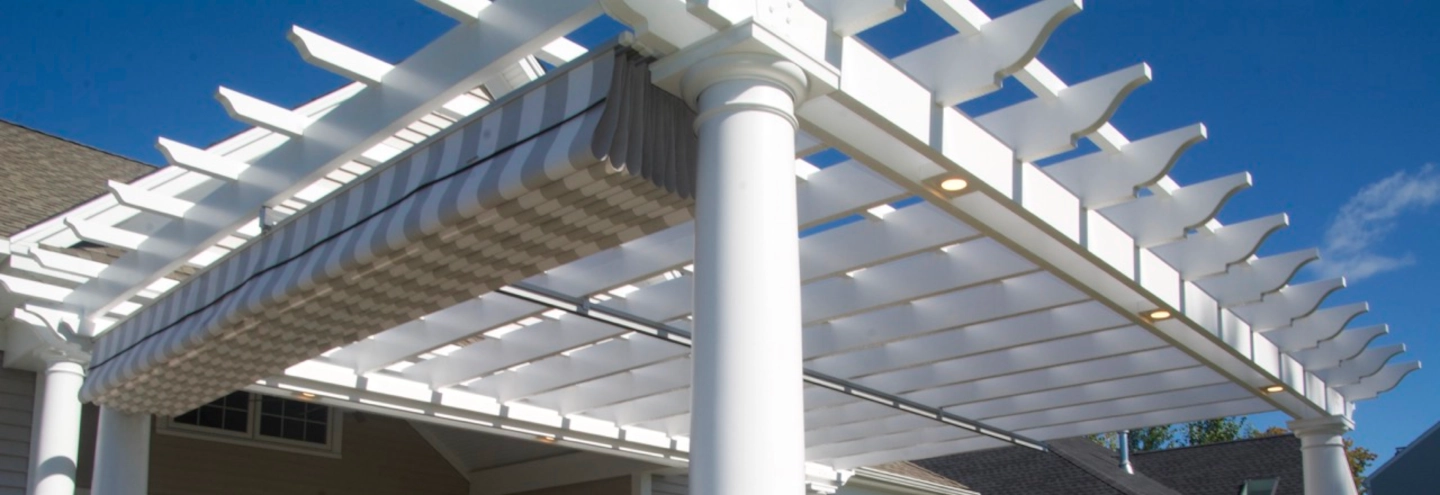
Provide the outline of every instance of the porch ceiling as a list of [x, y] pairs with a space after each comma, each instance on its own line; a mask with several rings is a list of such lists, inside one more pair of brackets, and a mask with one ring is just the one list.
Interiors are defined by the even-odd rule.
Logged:
[[[689, 326], [694, 238], [683, 188], [650, 175], [613, 171], [616, 149], [590, 137], [604, 116], [608, 55], [580, 56], [560, 35], [600, 14], [592, 2], [568, 1], [548, 13], [522, 2], [495, 3], [456, 29], [461, 33], [497, 28], [495, 53], [447, 86], [413, 85], [410, 109], [368, 108], [365, 91], [391, 87], [386, 76], [323, 98], [316, 108], [281, 115], [344, 124], [370, 110], [402, 124], [332, 135], [231, 105], [231, 112], [262, 125], [250, 137], [204, 150], [171, 146], [175, 166], [73, 211], [62, 225], [44, 225], [15, 236], [8, 288], [34, 300], [22, 313], [28, 321], [114, 328], [100, 336], [87, 393], [107, 406], [172, 414], [249, 383], [317, 394], [319, 399], [559, 438], [570, 445], [684, 460], [689, 423]], [[1069, 87], [1032, 58], [1054, 25], [1079, 10], [1078, 2], [1049, 0], [992, 21], [965, 0], [926, 2], [957, 29], [954, 36], [890, 61], [851, 36], [898, 13], [888, 1], [855, 11], [799, 7], [791, 15], [818, 21], [839, 49], [808, 60], [833, 76], [828, 89], [801, 105], [800, 157], [833, 147], [854, 159], [819, 169], [797, 156], [808, 459], [840, 469], [1069, 436], [1277, 409], [1298, 417], [1350, 413], [1354, 403], [1389, 389], [1418, 364], [1384, 366], [1396, 349], [1364, 349], [1379, 329], [1341, 330], [1361, 308], [1316, 309], [1342, 282], [1286, 283], [1313, 252], [1255, 257], [1260, 242], [1285, 222], [1283, 215], [1225, 226], [1212, 219], [1229, 195], [1250, 184], [1244, 175], [1180, 187], [1165, 175], [1184, 149], [1205, 137], [1201, 125], [1131, 142], [1106, 122], [1126, 94], [1151, 77], [1143, 64]], [[609, 2], [612, 16], [638, 29], [635, 45], [660, 56], [651, 71], [659, 87], [674, 91], [675, 69], [715, 27], [674, 1]], [[313, 136], [346, 145], [310, 159], [312, 181], [354, 168], [353, 183], [297, 201], [295, 183], [279, 183], [260, 163]], [[1037, 95], [1032, 100], [973, 119], [953, 106], [994, 90], [995, 80], [973, 80], [972, 73], [1013, 76]], [[543, 46], [540, 57], [571, 64], [489, 107], [484, 98], [512, 89], [493, 79], [515, 64], [539, 76], [528, 55]], [[109, 266], [80, 263], [46, 249], [84, 239], [134, 250]], [[443, 122], [382, 160], [352, 162], [416, 123]], [[244, 224], [263, 203], [295, 213], [266, 234]], [[456, 48], [443, 38], [401, 66], [428, 70]], [[1069, 151], [1082, 135], [1103, 150], [1039, 168], [1033, 163]], [[208, 268], [183, 283], [165, 277], [188, 259]], [[352, 53], [330, 57], [307, 53], [360, 78]], [[227, 188], [249, 188], [255, 204], [220, 204]], [[964, 177], [970, 186], [958, 194], [934, 187], [937, 177]], [[446, 115], [458, 93], [480, 100], [464, 115]], [[203, 222], [205, 208], [221, 208], [223, 221]], [[803, 56], [808, 33], [790, 33]], [[532, 24], [498, 29], [519, 14]], [[1174, 315], [1157, 321], [1143, 315], [1159, 308]], [[79, 325], [86, 308], [106, 316]], [[484, 128], [509, 136], [482, 142]], [[228, 251], [196, 262], [196, 253]]]

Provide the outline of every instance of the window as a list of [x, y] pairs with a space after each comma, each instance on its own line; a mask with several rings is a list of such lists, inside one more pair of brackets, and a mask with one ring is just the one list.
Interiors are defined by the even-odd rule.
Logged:
[[1239, 495], [1274, 495], [1278, 487], [1278, 478], [1269, 478], [1271, 479], [1246, 480], [1242, 485], [1239, 491]]
[[160, 432], [248, 445], [311, 453], [338, 454], [339, 443], [336, 411], [327, 406], [311, 402], [238, 391], [164, 422]]
[[317, 404], [269, 396], [260, 396], [260, 426], [257, 434], [263, 436], [287, 439], [295, 441], [324, 445], [328, 444], [330, 408]]

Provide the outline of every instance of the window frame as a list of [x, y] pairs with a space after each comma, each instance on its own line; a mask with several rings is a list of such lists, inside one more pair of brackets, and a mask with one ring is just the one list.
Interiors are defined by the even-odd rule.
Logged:
[[261, 408], [262, 396], [309, 403], [315, 402], [271, 394], [265, 394], [244, 390], [239, 391], [249, 394], [246, 425], [247, 429], [243, 433], [222, 428], [196, 425], [186, 423], [176, 422], [174, 417], [157, 418], [155, 432], [167, 435], [296, 453], [336, 458], [341, 458], [341, 432], [342, 416], [340, 410], [327, 404], [317, 404], [327, 407], [327, 442], [323, 444], [260, 434]]

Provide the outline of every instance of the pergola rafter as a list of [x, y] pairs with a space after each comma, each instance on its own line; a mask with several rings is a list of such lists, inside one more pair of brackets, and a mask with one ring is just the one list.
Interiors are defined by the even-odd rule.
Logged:
[[[1070, 86], [1034, 58], [1057, 25], [1081, 10], [1077, 0], [1045, 0], [993, 21], [968, 0], [925, 1], [956, 33], [892, 60], [853, 36], [903, 13], [903, 2], [812, 1], [762, 10], [752, 2], [423, 0], [462, 24], [414, 55], [392, 65], [296, 26], [288, 35], [304, 59], [356, 82], [297, 109], [282, 108], [222, 87], [217, 96], [232, 117], [257, 127], [205, 150], [163, 139], [158, 145], [173, 165], [10, 239], [11, 272], [0, 276], [7, 290], [27, 297], [26, 322], [101, 336], [89, 397], [126, 411], [165, 412], [192, 406], [229, 384], [320, 394], [323, 401], [538, 434], [618, 452], [640, 437], [654, 440], [638, 453], [683, 463], [692, 431], [692, 324], [704, 278], [694, 274], [704, 219], [692, 219], [696, 149], [688, 125], [716, 117], [693, 114], [695, 78], [718, 56], [764, 53], [793, 65], [806, 91], [792, 92], [795, 136], [777, 148], [795, 165], [795, 225], [797, 243], [806, 458], [827, 471], [1016, 443], [1040, 447], [1044, 439], [1278, 409], [1298, 418], [1349, 417], [1355, 404], [1392, 388], [1419, 363], [1387, 364], [1404, 346], [1367, 347], [1386, 327], [1343, 330], [1365, 304], [1321, 308], [1344, 279], [1290, 284], [1315, 249], [1258, 258], [1259, 244], [1289, 220], [1282, 214], [1226, 225], [1214, 219], [1229, 197], [1252, 184], [1246, 172], [1181, 186], [1167, 176], [1182, 154], [1207, 136], [1204, 124], [1189, 125], [1132, 142], [1108, 122], [1128, 94], [1153, 76], [1143, 63]], [[615, 47], [588, 51], [562, 37], [603, 12], [634, 29]], [[1035, 97], [973, 118], [955, 106], [997, 90], [1012, 77]], [[290, 329], [285, 348], [251, 362], [218, 354], [265, 349], [250, 332], [268, 326]], [[112, 262], [91, 261], [63, 251], [81, 239], [126, 251]], [[837, 150], [851, 159], [820, 168], [803, 158], [823, 150]], [[1085, 139], [1100, 150], [1039, 167]], [[939, 187], [942, 179], [964, 179], [961, 191]], [[218, 335], [246, 335], [222, 351]]]

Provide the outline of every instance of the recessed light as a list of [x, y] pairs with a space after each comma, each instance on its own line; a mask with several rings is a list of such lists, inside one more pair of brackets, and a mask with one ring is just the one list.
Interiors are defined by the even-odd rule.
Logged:
[[1156, 309], [1144, 313], [1145, 318], [1153, 322], [1165, 320], [1172, 318], [1174, 316], [1171, 311], [1163, 309]]
[[967, 180], [959, 178], [949, 178], [940, 182], [940, 188], [946, 191], [953, 192], [962, 190], [969, 186]]
[[551, 436], [536, 436], [537, 440], [543, 443], [555, 443], [556, 439]]
[[1267, 386], [1262, 389], [1265, 393], [1272, 394], [1282, 392], [1285, 390], [1285, 386], [1276, 384], [1277, 385], [1273, 385]]
[[300, 392], [296, 395], [303, 399], [313, 399], [318, 398], [316, 394], [309, 392]]
[[967, 179], [946, 173], [948, 174], [932, 177], [923, 181], [924, 185], [937, 194], [947, 197], [953, 197], [968, 192], [970, 183]]

